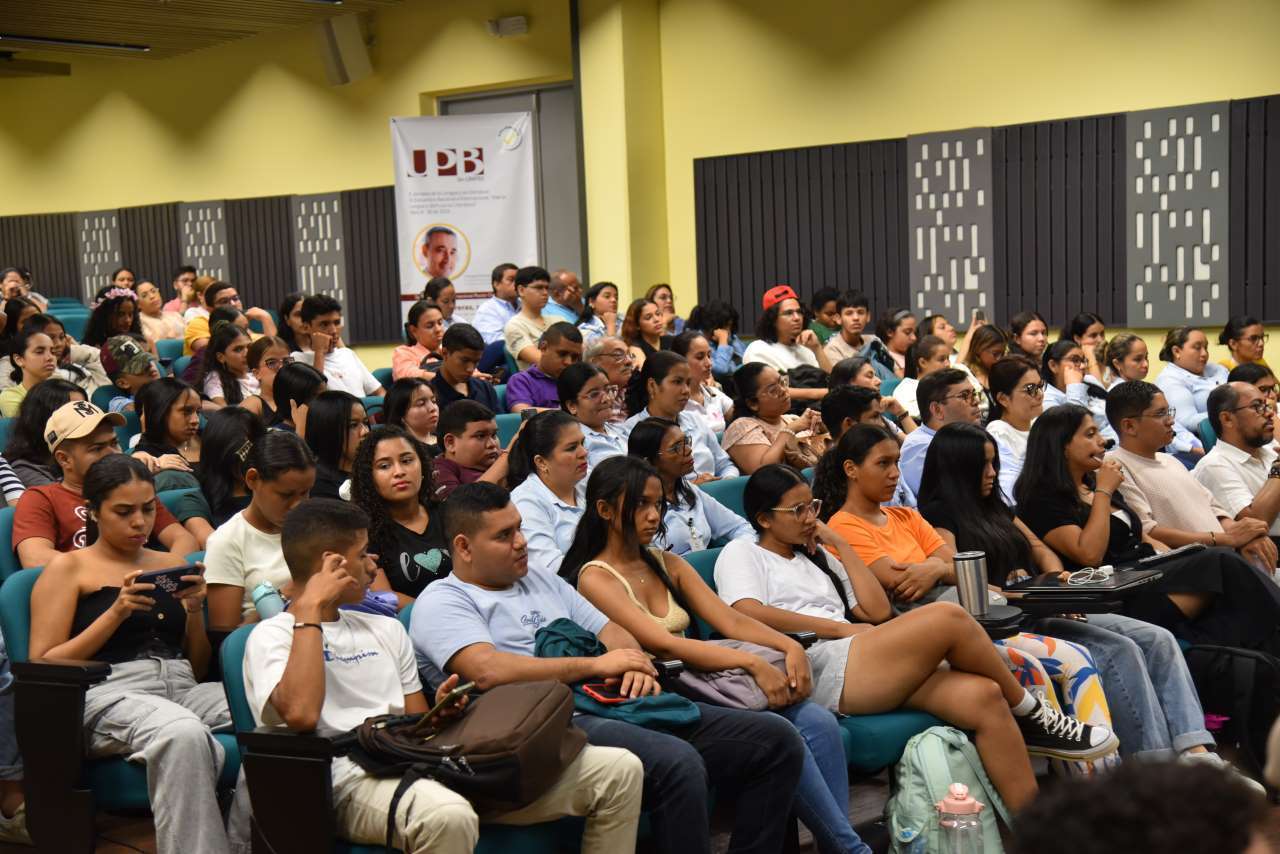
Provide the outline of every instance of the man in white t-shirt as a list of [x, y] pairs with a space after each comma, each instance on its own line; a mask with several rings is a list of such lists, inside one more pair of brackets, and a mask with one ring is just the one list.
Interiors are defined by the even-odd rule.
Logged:
[[1218, 437], [1216, 445], [1197, 462], [1193, 473], [1197, 480], [1211, 492], [1224, 509], [1236, 519], [1248, 517], [1259, 519], [1270, 526], [1270, 537], [1280, 536], [1280, 466], [1274, 446], [1274, 405], [1252, 383], [1232, 382], [1220, 386], [1210, 393], [1207, 403], [1208, 418]]
[[345, 391], [359, 398], [370, 396], [382, 396], [386, 393], [380, 382], [374, 377], [353, 350], [345, 346], [339, 346], [343, 323], [342, 306], [336, 299], [324, 294], [316, 294], [305, 297], [300, 308], [301, 318], [310, 337], [310, 348], [292, 353], [294, 360], [314, 366], [326, 376], [328, 389]]
[[[409, 638], [397, 619], [339, 608], [361, 601], [377, 569], [367, 550], [368, 517], [352, 504], [330, 499], [312, 499], [291, 511], [284, 524], [285, 558], [297, 589], [302, 591], [289, 610], [256, 626], [247, 643], [244, 661], [245, 690], [257, 725], [285, 725], [296, 732], [325, 728], [348, 731], [375, 714], [418, 714], [428, 710]], [[642, 771], [639, 761], [625, 750], [587, 746], [563, 773], [555, 785], [532, 804], [513, 813], [486, 817], [487, 821], [525, 826], [569, 815], [587, 816], [581, 850], [598, 854], [634, 851], [639, 812]], [[479, 819], [468, 801], [432, 779], [413, 782], [398, 803], [393, 844], [407, 854], [471, 854], [479, 836]], [[332, 760], [332, 779], [337, 825], [343, 838], [363, 844], [383, 844], [389, 809], [400, 778], [374, 778], [345, 757]], [[444, 681], [435, 693], [437, 703], [459, 683], [456, 676]]]
[[505, 325], [503, 333], [507, 355], [515, 360], [520, 370], [524, 370], [538, 361], [539, 355], [537, 344], [551, 322], [541, 314], [549, 299], [550, 275], [545, 269], [535, 266], [519, 268], [515, 280], [520, 309]]

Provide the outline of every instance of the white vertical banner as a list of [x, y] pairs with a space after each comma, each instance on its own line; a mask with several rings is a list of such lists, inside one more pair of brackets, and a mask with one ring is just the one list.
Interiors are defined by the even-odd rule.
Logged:
[[538, 262], [538, 231], [531, 113], [523, 112], [390, 119], [395, 168], [395, 193], [402, 313], [418, 298], [428, 280], [441, 275], [452, 280], [458, 297], [455, 320], [469, 320], [479, 304], [491, 294], [490, 276], [493, 268], [504, 261], [523, 266]]

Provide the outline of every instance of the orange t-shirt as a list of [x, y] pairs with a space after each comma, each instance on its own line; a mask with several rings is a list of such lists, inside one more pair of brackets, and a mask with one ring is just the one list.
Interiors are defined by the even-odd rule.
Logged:
[[829, 527], [848, 542], [859, 557], [868, 565], [883, 557], [902, 563], [916, 563], [924, 561], [929, 555], [946, 544], [931, 525], [914, 509], [901, 507], [883, 507], [888, 522], [882, 527], [875, 526], [849, 513], [841, 511], [833, 515], [828, 523]]

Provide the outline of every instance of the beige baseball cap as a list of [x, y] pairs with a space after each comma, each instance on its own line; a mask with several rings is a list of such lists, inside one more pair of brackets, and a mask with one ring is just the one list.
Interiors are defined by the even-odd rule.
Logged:
[[124, 416], [118, 413], [107, 413], [88, 401], [72, 401], [63, 405], [53, 412], [46, 425], [45, 438], [50, 452], [54, 451], [64, 440], [81, 438], [91, 435], [104, 420], [116, 427], [124, 426], [126, 422]]

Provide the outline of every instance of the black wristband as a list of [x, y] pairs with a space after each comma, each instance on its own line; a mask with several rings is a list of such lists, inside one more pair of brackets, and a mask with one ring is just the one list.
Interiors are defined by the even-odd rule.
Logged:
[[313, 627], [323, 631], [322, 624], [315, 622], [294, 622], [294, 629], [295, 631], [301, 628]]

